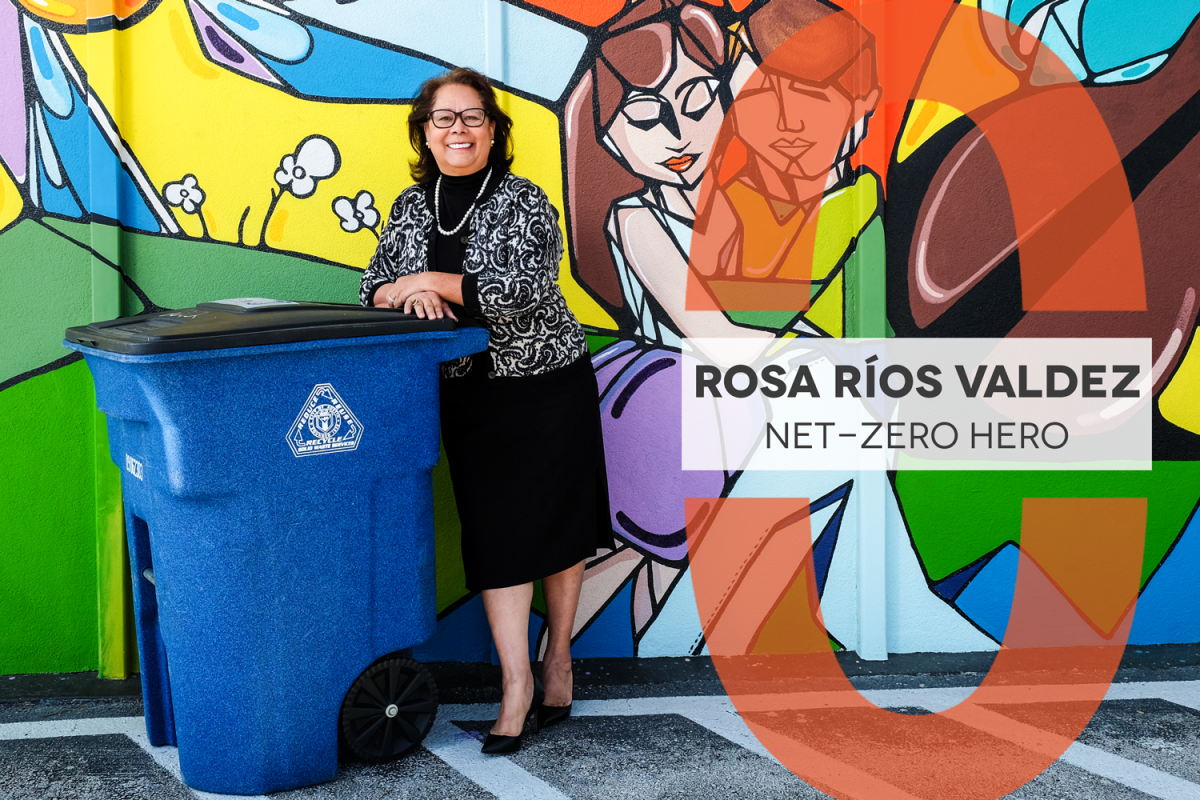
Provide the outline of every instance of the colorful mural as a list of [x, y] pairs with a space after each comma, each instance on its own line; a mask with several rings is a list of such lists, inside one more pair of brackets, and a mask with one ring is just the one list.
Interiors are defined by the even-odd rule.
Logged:
[[[821, 0], [413, 0], [399, 9], [385, 0], [38, 0], [0, 0], [0, 282], [9, 306], [0, 330], [0, 420], [5, 452], [0, 616], [20, 622], [0, 629], [0, 672], [122, 671], [124, 641], [106, 621], [122, 605], [118, 550], [96, 545], [116, 497], [87, 369], [59, 346], [64, 328], [91, 321], [110, 290], [122, 316], [227, 297], [260, 296], [351, 302], [381, 230], [382, 211], [409, 182], [406, 113], [421, 81], [457, 64], [491, 75], [515, 124], [515, 170], [546, 189], [569, 243], [558, 283], [589, 335], [601, 398], [617, 548], [588, 562], [574, 649], [576, 656], [668, 656], [706, 653], [689, 567], [687, 498], [793, 498], [808, 521], [826, 636], [835, 647], [860, 648], [859, 573], [864, 480], [858, 473], [685, 472], [679, 469], [680, 340], [693, 336], [1124, 336], [1153, 340], [1154, 468], [1150, 473], [895, 473], [879, 490], [886, 553], [887, 649], [891, 652], [994, 650], [1004, 635], [1020, 551], [1024, 498], [1148, 498], [1142, 588], [1131, 643], [1200, 642], [1200, 602], [1188, 588], [1200, 570], [1200, 345], [1196, 345], [1200, 239], [1194, 196], [1200, 171], [1200, 3], [1196, 0], [895, 0], [841, 11]], [[480, 601], [463, 587], [453, 501], [444, 462], [436, 473], [439, 633], [417, 652], [422, 659], [488, 660], [493, 656]], [[766, 637], [755, 652], [776, 652], [787, 637]], [[541, 618], [531, 624], [531, 648], [541, 647]], [[782, 607], [797, 587], [778, 587]]]

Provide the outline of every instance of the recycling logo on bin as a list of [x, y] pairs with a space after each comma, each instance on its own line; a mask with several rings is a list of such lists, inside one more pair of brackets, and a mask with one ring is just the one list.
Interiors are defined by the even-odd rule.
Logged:
[[362, 425], [331, 384], [320, 384], [315, 386], [289, 431], [287, 437], [289, 446], [296, 457], [355, 450], [360, 443], [363, 430]]

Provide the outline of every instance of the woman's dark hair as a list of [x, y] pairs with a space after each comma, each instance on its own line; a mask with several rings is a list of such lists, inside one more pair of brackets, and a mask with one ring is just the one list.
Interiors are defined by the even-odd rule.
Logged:
[[424, 125], [433, 110], [434, 98], [438, 90], [447, 85], [463, 85], [475, 90], [489, 119], [495, 123], [494, 140], [489, 156], [489, 165], [508, 169], [512, 162], [512, 120], [499, 106], [493, 89], [485, 76], [474, 70], [460, 67], [425, 81], [422, 85], [408, 117], [408, 129], [410, 142], [418, 158], [410, 163], [410, 174], [417, 183], [424, 184], [436, 179], [441, 174], [436, 162], [426, 143]]

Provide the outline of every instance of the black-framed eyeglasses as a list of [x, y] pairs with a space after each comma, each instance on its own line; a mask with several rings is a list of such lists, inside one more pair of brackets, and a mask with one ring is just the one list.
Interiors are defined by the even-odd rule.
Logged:
[[487, 119], [487, 112], [481, 108], [472, 108], [457, 112], [446, 109], [440, 109], [432, 111], [429, 118], [436, 128], [442, 129], [451, 127], [457, 118], [461, 118], [465, 126], [474, 128], [482, 126]]

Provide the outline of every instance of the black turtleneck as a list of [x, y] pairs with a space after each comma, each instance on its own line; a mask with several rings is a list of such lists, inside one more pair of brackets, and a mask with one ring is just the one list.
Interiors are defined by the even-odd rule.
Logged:
[[[476, 210], [485, 197], [475, 202], [489, 168], [485, 167], [481, 170], [466, 176], [442, 175], [439, 205], [437, 211], [442, 229], [450, 230], [457, 227], [474, 202]], [[436, 271], [462, 275], [467, 242], [473, 229], [472, 221], [468, 220], [455, 234], [447, 236], [437, 232], [432, 265]]]

